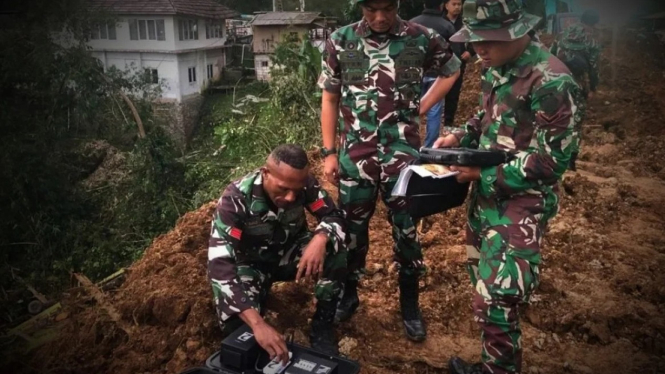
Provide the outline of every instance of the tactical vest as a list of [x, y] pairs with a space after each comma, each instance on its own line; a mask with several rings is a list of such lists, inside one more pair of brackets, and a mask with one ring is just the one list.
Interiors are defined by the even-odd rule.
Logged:
[[[423, 71], [422, 67], [425, 59], [425, 53], [419, 48], [417, 39], [408, 39], [406, 40], [395, 40], [390, 43], [403, 43], [404, 47], [395, 55], [389, 57], [393, 58], [395, 79], [394, 78], [395, 91], [399, 96], [398, 102], [400, 107], [410, 107], [413, 102], [419, 100]], [[338, 57], [340, 64], [342, 83], [345, 86], [364, 86], [369, 84], [368, 77], [370, 73], [370, 58], [363, 49], [362, 44], [356, 40], [349, 40], [343, 43], [343, 50], [339, 52]]]
[[300, 232], [306, 225], [306, 219], [303, 205], [296, 204], [295, 206], [282, 212], [281, 216], [274, 220], [263, 221], [262, 217], [268, 213], [263, 213], [259, 215], [253, 215], [248, 218], [244, 225], [242, 245], [248, 248], [259, 246], [268, 246], [272, 244], [282, 244], [286, 242], [288, 238], [287, 233], [291, 236], [296, 233]]

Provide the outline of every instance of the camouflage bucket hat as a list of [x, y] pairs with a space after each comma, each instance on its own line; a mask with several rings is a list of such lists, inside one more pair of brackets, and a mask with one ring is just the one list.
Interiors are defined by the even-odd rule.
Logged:
[[523, 8], [519, 0], [468, 0], [464, 3], [463, 12], [464, 27], [449, 39], [453, 42], [507, 41], [515, 40], [522, 37], [535, 27], [541, 18], [524, 12]]

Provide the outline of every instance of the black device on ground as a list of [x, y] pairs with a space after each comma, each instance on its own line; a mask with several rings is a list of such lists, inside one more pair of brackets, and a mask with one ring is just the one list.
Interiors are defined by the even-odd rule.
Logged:
[[464, 148], [422, 148], [420, 151], [420, 161], [423, 163], [432, 163], [445, 165], [489, 167], [499, 165], [511, 161], [514, 157], [511, 153], [497, 150], [484, 150]]
[[254, 367], [260, 352], [260, 347], [256, 341], [253, 333], [249, 326], [244, 324], [228, 336], [222, 341], [221, 350], [221, 361], [227, 366], [234, 369], [243, 370]]
[[[257, 344], [251, 329], [245, 324], [223, 339], [220, 351], [216, 352], [207, 359], [204, 368], [193, 368], [186, 371], [181, 374], [257, 374], [262, 373], [262, 369], [270, 362], [270, 356]], [[358, 374], [361, 366], [356, 362], [339, 356], [329, 356], [309, 348], [291, 342], [286, 344], [292, 355], [291, 362], [285, 370], [283, 374]]]

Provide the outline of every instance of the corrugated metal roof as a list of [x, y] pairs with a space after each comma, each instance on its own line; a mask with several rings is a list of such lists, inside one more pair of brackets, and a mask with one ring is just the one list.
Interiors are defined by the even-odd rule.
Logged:
[[299, 25], [306, 24], [310, 24], [323, 16], [319, 13], [315, 12], [267, 12], [269, 13], [257, 14], [251, 24], [255, 26], [274, 25], [286, 25], [295, 24]]
[[90, 0], [90, 4], [96, 9], [107, 11], [117, 14], [137, 14], [148, 15], [152, 14], [163, 15], [180, 15], [195, 16], [207, 18], [229, 18], [237, 16], [239, 13], [211, 0]]

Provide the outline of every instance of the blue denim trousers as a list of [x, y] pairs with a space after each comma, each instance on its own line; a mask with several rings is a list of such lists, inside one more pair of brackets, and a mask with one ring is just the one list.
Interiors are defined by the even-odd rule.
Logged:
[[[439, 137], [441, 124], [441, 119], [444, 107], [444, 100], [435, 104], [427, 113], [426, 137], [423, 146], [429, 148], [431, 148], [438, 137]], [[433, 84], [437, 78], [429, 77], [424, 77], [422, 84], [422, 93], [421, 98], [423, 97]]]

